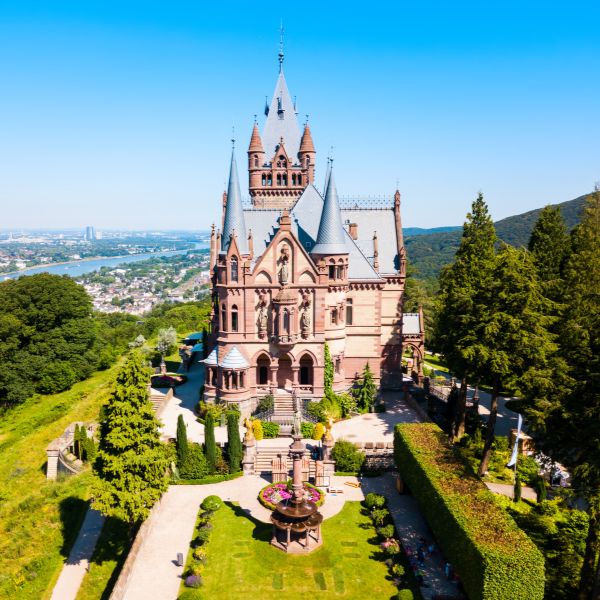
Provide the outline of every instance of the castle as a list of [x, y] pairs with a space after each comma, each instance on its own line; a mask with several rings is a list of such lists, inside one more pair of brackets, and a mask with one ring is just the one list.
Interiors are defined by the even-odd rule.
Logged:
[[315, 148], [308, 122], [301, 131], [283, 72], [283, 50], [279, 53], [279, 74], [272, 101], [265, 109], [266, 119], [262, 135], [255, 121], [247, 151], [250, 203], [243, 204], [235, 154], [232, 150], [228, 188], [223, 197], [223, 216], [220, 231], [213, 226], [210, 244], [213, 309], [211, 326], [210, 353], [204, 361], [206, 369], [204, 400], [237, 404], [244, 416], [254, 410], [260, 398], [268, 394], [311, 400], [323, 398], [326, 343], [334, 365], [334, 391], [348, 390], [368, 362], [380, 389], [399, 389], [402, 385], [401, 357], [406, 350], [414, 379], [422, 379], [424, 330], [422, 312], [402, 314], [406, 266], [406, 255], [403, 241], [400, 192], [376, 206], [353, 199], [340, 204], [331, 160], [328, 165], [323, 195], [315, 186]]

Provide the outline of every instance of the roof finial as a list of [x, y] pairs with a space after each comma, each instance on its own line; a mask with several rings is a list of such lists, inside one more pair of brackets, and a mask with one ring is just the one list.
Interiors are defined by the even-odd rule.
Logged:
[[278, 57], [279, 61], [280, 68], [280, 72], [281, 72], [283, 68], [284, 52], [284, 32], [283, 21], [281, 18], [280, 27], [280, 45]]
[[232, 150], [235, 149], [235, 127], [233, 124], [232, 129], [232, 136], [231, 140], [232, 144]]

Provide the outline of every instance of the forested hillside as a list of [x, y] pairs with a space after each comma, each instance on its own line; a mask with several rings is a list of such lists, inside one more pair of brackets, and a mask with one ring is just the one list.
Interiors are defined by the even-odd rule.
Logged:
[[[405, 242], [409, 261], [415, 270], [415, 277], [422, 279], [437, 277], [442, 267], [451, 262], [459, 245], [462, 228], [453, 230], [417, 235], [405, 235]], [[499, 239], [516, 247], [526, 246], [533, 227], [541, 212], [541, 208], [503, 219], [495, 223], [496, 232]], [[572, 200], [559, 204], [563, 218], [569, 230], [580, 220], [584, 203], [587, 196], [582, 196]]]

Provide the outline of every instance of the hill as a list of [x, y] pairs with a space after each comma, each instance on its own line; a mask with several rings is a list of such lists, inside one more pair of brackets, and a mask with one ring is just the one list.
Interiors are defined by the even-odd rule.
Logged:
[[[416, 277], [423, 279], [436, 278], [443, 266], [451, 262], [459, 245], [462, 227], [457, 228], [449, 228], [445, 231], [419, 234], [406, 235], [405, 244], [410, 265], [416, 269]], [[526, 246], [533, 228], [542, 209], [541, 208], [503, 219], [495, 223], [497, 235], [503, 241], [514, 246]], [[587, 195], [556, 205], [560, 209], [567, 226], [570, 230], [579, 222]]]
[[460, 226], [443, 226], [445, 227], [427, 228], [423, 228], [413, 227], [403, 228], [403, 232], [404, 236], [411, 236], [426, 235], [436, 233], [440, 233], [457, 230], [461, 230], [463, 228]]

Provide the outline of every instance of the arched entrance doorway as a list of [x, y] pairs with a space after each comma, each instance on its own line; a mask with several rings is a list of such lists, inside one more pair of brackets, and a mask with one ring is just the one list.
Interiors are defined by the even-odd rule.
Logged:
[[277, 384], [278, 388], [292, 388], [292, 360], [288, 355], [284, 355], [279, 358], [278, 362], [277, 379]]
[[301, 387], [312, 387], [314, 378], [314, 364], [313, 360], [311, 356], [305, 353], [300, 360], [300, 380], [299, 382]]
[[257, 386], [261, 386], [261, 387], [269, 385], [269, 372], [270, 360], [268, 356], [262, 353], [257, 360], [256, 371], [256, 378]]

